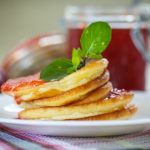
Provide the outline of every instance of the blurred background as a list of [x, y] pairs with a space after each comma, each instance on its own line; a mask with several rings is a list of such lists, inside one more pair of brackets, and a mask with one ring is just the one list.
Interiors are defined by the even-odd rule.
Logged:
[[[60, 0], [8, 0], [0, 0], [0, 27], [1, 25], [0, 32], [0, 60], [2, 60], [5, 54], [11, 49], [23, 41], [35, 35], [43, 33], [52, 32], [56, 32], [60, 31], [64, 32], [65, 28], [65, 25], [63, 21], [64, 9], [65, 11], [66, 6], [71, 5], [93, 5], [106, 7], [115, 6], [117, 6], [115, 5], [127, 7], [126, 6], [134, 5], [135, 1], [133, 0], [91, 0]], [[150, 3], [150, 1], [148, 0], [147, 0], [146, 3]]]
[[[150, 0], [98, 0], [42, 0], [0, 0], [0, 60], [2, 71], [4, 75], [1, 80], [9, 78], [13, 78], [24, 75], [30, 74], [35, 72], [49, 61], [56, 57], [63, 56], [68, 56], [68, 31], [69, 26], [71, 22], [76, 21], [73, 25], [74, 28], [77, 24], [85, 19], [87, 24], [98, 19], [86, 20], [90, 17], [83, 17], [87, 12], [86, 16], [91, 15], [92, 10], [92, 17], [97, 14], [97, 9], [99, 15], [103, 16], [97, 20], [111, 21], [114, 22], [113, 18], [118, 18], [111, 15], [110, 14], [115, 12], [118, 9], [117, 15], [121, 15], [122, 20], [117, 20], [117, 22], [135, 22], [138, 29], [147, 30], [143, 32], [144, 40], [146, 41], [146, 45], [149, 41], [149, 37], [150, 5]], [[130, 55], [130, 62], [127, 63], [128, 58], [124, 64], [123, 64], [124, 68], [129, 67], [124, 65], [129, 64], [133, 60], [141, 63], [136, 63], [141, 69], [134, 71], [130, 68], [130, 73], [131, 71], [133, 75], [140, 71], [139, 75], [142, 80], [135, 81], [139, 85], [135, 85], [128, 88], [128, 86], [121, 85], [121, 87], [127, 87], [127, 89], [144, 90], [148, 87], [145, 83], [147, 82], [147, 78], [146, 74], [148, 69], [146, 69], [147, 63], [145, 56], [142, 54], [136, 58]], [[46, 39], [40, 41], [43, 44], [39, 44], [39, 40], [44, 37], [53, 37]], [[71, 18], [81, 16], [84, 18], [74, 20]], [[110, 58], [110, 54], [104, 54], [110, 59], [117, 59], [115, 58]], [[119, 24], [119, 29], [124, 26], [127, 24]], [[74, 37], [80, 38], [76, 31]], [[100, 11], [99, 10], [102, 10], [106, 8], [105, 13]], [[137, 22], [143, 23], [139, 27]], [[133, 45], [138, 41], [133, 40]], [[76, 8], [67, 6], [77, 6]], [[129, 16], [127, 20], [125, 14]], [[137, 34], [135, 34], [135, 39], [137, 38]], [[149, 51], [149, 48], [147, 47], [146, 51]], [[126, 50], [126, 54], [130, 52]], [[26, 60], [23, 56], [27, 56]], [[110, 16], [105, 18], [105, 15]], [[108, 49], [113, 49], [112, 46]], [[42, 65], [42, 60], [45, 60]], [[39, 64], [38, 67], [34, 64]], [[93, 8], [94, 6], [100, 8]], [[140, 45], [141, 49], [144, 48]], [[142, 26], [144, 21], [144, 27]], [[42, 53], [46, 51], [46, 54]], [[132, 54], [135, 56], [138, 54]], [[35, 55], [32, 58], [31, 55]], [[120, 80], [124, 80], [121, 77]], [[129, 82], [132, 80], [133, 81], [132, 77]], [[117, 83], [115, 87], [118, 87]], [[131, 29], [133, 27], [130, 25]], [[79, 11], [83, 10], [83, 12]], [[28, 53], [32, 51], [32, 53]], [[148, 52], [146, 56], [148, 56]]]

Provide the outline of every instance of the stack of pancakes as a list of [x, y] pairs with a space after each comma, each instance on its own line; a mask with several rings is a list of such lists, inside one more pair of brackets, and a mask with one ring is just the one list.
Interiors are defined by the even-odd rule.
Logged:
[[16, 103], [25, 109], [18, 114], [20, 119], [33, 119], [66, 120], [106, 120], [127, 119], [131, 117], [135, 113], [137, 109], [134, 105], [129, 104], [133, 97], [133, 93], [122, 90], [113, 89], [111, 82], [109, 80], [109, 73], [107, 69], [108, 63], [107, 59], [100, 59], [102, 60], [90, 62], [84, 67], [60, 80], [56, 81], [45, 82], [40, 79], [38, 74], [32, 76], [24, 77], [17, 79], [11, 79], [2, 85], [2, 92], [9, 95], [14, 96]]

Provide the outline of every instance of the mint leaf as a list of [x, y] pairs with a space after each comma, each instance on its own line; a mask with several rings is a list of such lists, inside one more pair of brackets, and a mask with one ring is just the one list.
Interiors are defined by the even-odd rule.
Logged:
[[60, 59], [57, 59], [50, 64], [44, 68], [42, 70], [40, 74], [40, 78], [46, 81], [54, 80], [58, 80], [73, 72], [74, 70], [72, 69], [73, 67], [71, 60], [63, 58], [58, 58]]
[[79, 48], [77, 49], [73, 49], [72, 56], [72, 62], [74, 70], [77, 70], [80, 65], [82, 59], [81, 54], [81, 49]]
[[72, 65], [71, 67], [67, 68], [67, 73], [70, 74], [75, 71]]
[[105, 50], [109, 43], [111, 39], [111, 29], [109, 25], [107, 24], [109, 23], [103, 22], [95, 22], [93, 23], [86, 28], [83, 32], [80, 40], [82, 50], [83, 50], [86, 56], [86, 57], [91, 58], [95, 58], [92, 56], [99, 55]]
[[73, 49], [72, 58], [72, 60], [67, 59], [63, 58], [57, 59], [50, 64], [42, 70], [40, 74], [40, 78], [46, 81], [54, 80], [58, 80], [64, 77], [82, 67], [85, 66], [87, 60], [92, 59], [98, 59], [102, 58], [102, 52], [105, 50], [109, 43], [111, 39], [111, 29], [109, 25], [105, 22], [102, 22], [98, 21], [100, 22], [95, 22], [88, 26], [83, 32], [80, 40], [81, 48], [75, 49]]

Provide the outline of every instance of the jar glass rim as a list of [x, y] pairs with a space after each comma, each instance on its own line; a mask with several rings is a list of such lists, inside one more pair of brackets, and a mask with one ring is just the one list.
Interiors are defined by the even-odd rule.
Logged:
[[84, 21], [89, 22], [98, 20], [112, 22], [136, 22], [140, 21], [140, 15], [135, 11], [128, 8], [122, 7], [110, 7], [105, 8], [97, 6], [69, 6], [67, 7], [66, 7], [64, 16], [67, 21], [71, 20], [74, 21]]

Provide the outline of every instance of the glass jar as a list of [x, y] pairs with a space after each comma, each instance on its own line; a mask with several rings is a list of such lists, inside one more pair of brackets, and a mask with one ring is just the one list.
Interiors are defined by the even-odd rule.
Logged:
[[67, 23], [67, 34], [68, 56], [71, 57], [72, 49], [80, 47], [80, 37], [84, 28], [92, 22], [97, 21], [105, 21], [109, 23], [112, 28], [112, 39], [109, 45], [103, 54], [103, 56], [109, 60], [109, 64], [108, 68], [110, 72], [110, 79], [112, 82], [114, 87], [119, 88], [123, 88], [129, 90], [145, 90], [145, 80], [146, 62], [145, 58], [148, 55], [144, 53], [147, 46], [148, 34], [147, 23], [140, 20], [139, 14], [128, 9], [105, 9], [94, 7], [71, 6], [66, 8], [65, 15], [65, 19]]

